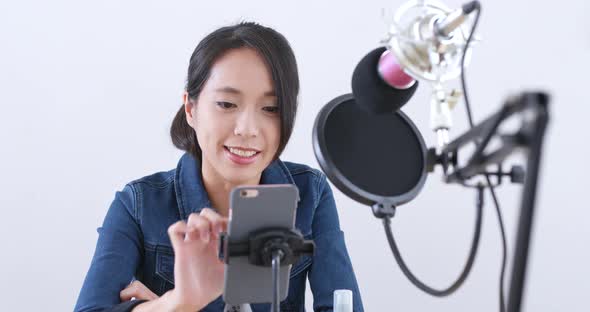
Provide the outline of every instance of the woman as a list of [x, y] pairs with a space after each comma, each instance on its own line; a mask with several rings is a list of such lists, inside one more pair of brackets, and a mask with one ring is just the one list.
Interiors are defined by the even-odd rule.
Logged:
[[[293, 183], [298, 187], [300, 195], [296, 216], [296, 226], [307, 238], [316, 241], [316, 252], [313, 257], [304, 257], [292, 266], [288, 298], [281, 303], [281, 311], [304, 311], [305, 281], [309, 279], [314, 298], [314, 311], [332, 311], [332, 293], [336, 289], [352, 289], [354, 296], [355, 311], [362, 311], [362, 303], [351, 263], [345, 246], [331, 189], [322, 173], [305, 165], [281, 161], [279, 157], [286, 145], [292, 132], [296, 113], [299, 84], [296, 62], [292, 50], [284, 37], [272, 29], [253, 23], [242, 23], [216, 30], [201, 41], [191, 56], [183, 104], [172, 123], [171, 136], [175, 146], [186, 152], [174, 170], [154, 174], [129, 183], [117, 194], [100, 228], [96, 250], [77, 302], [76, 311], [114, 310], [125, 311], [222, 311], [223, 264], [218, 260], [216, 250], [219, 233], [227, 227], [230, 190], [240, 185], [275, 184]], [[252, 304], [252, 311], [269, 311], [269, 304]], [[129, 301], [133, 297], [140, 299]]]

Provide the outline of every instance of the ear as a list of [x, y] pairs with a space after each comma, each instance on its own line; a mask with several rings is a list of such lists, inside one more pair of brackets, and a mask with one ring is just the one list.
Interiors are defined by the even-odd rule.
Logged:
[[182, 97], [185, 112], [186, 118], [186, 120], [189, 125], [189, 126], [193, 127], [193, 109], [194, 105], [190, 99], [187, 91], [184, 91]]

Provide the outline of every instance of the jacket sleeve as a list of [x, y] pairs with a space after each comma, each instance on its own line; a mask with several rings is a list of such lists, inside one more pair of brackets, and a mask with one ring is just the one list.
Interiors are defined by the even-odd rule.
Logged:
[[309, 280], [314, 299], [313, 311], [333, 311], [333, 291], [339, 289], [350, 289], [353, 293], [353, 311], [362, 312], [363, 308], [361, 297], [350, 258], [347, 251], [344, 239], [344, 235], [340, 228], [338, 215], [333, 194], [325, 175], [321, 172], [318, 185], [318, 203], [312, 220], [312, 235], [316, 248], [309, 274]]
[[130, 310], [141, 302], [121, 303], [119, 294], [132, 280], [139, 263], [142, 249], [142, 236], [140, 228], [137, 222], [135, 199], [135, 193], [131, 185], [127, 185], [122, 191], [116, 193], [115, 197], [106, 215], [102, 226], [97, 229], [99, 235], [94, 255], [77, 300], [75, 311], [123, 311]]

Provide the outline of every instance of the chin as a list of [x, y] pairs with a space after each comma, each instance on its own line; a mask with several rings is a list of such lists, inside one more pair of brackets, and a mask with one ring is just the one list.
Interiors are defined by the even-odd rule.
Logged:
[[225, 180], [234, 184], [240, 185], [245, 184], [251, 184], [247, 181], [251, 181], [257, 178], [260, 173], [258, 170], [254, 170], [254, 168], [249, 168], [247, 169], [243, 168], [241, 169], [230, 169], [225, 176]]

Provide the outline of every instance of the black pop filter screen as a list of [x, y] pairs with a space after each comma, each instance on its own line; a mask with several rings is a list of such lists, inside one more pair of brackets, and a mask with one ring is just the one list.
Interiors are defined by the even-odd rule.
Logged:
[[324, 128], [324, 140], [328, 155], [337, 169], [352, 183], [363, 190], [376, 195], [389, 197], [402, 195], [408, 192], [418, 184], [424, 171], [423, 149], [415, 131], [405, 119], [398, 113], [390, 113], [378, 115], [370, 114], [358, 107], [353, 99], [349, 99], [334, 107], [325, 121]]

